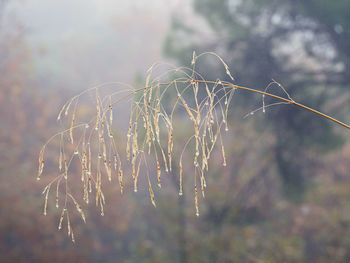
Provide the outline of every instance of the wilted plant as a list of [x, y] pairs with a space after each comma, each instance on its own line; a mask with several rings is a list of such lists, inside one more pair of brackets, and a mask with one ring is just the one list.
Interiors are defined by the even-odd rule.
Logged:
[[[327, 115], [294, 101], [280, 84], [274, 81], [263, 91], [240, 86], [222, 80], [210, 81], [206, 80], [195, 70], [196, 62], [201, 56], [208, 55], [215, 56], [224, 67], [227, 75], [232, 81], [234, 80], [227, 65], [217, 54], [209, 52], [198, 55], [193, 51], [192, 67], [174, 67], [156, 78], [152, 78], [152, 74], [161, 64], [155, 64], [149, 69], [144, 88], [135, 89], [128, 87], [103, 96], [101, 91], [107, 87], [119, 85], [125, 85], [120, 83], [110, 83], [88, 89], [75, 96], [65, 103], [58, 114], [57, 120], [69, 119], [70, 127], [52, 136], [43, 146], [39, 155], [39, 166], [37, 180], [41, 178], [45, 162], [44, 157], [45, 150], [53, 140], [59, 139], [58, 175], [46, 185], [42, 193], [44, 197], [44, 215], [47, 215], [47, 207], [50, 190], [55, 187], [56, 205], [58, 209], [61, 198], [63, 203], [58, 229], [61, 229], [65, 216], [67, 225], [68, 233], [74, 243], [74, 237], [69, 218], [68, 203], [72, 203], [85, 223], [86, 218], [82, 208], [69, 188], [69, 182], [72, 174], [70, 169], [74, 161], [79, 162], [81, 169], [81, 187], [83, 200], [88, 204], [94, 191], [94, 202], [104, 216], [105, 197], [103, 191], [102, 177], [105, 176], [110, 182], [115, 175], [118, 179], [121, 195], [124, 189], [123, 178], [125, 165], [130, 165], [134, 191], [138, 192], [138, 182], [141, 167], [145, 168], [151, 204], [156, 205], [152, 182], [149, 173], [150, 161], [156, 170], [155, 176], [159, 189], [162, 184], [162, 172], [167, 173], [172, 170], [174, 147], [174, 133], [176, 129], [174, 122], [174, 114], [176, 109], [183, 108], [191, 123], [193, 133], [188, 139], [179, 157], [179, 196], [183, 195], [183, 155], [186, 150], [192, 153], [193, 169], [195, 214], [199, 217], [198, 191], [204, 198], [206, 185], [206, 174], [209, 168], [208, 162], [215, 147], [218, 143], [222, 156], [222, 164], [226, 167], [226, 160], [225, 149], [222, 138], [222, 130], [228, 131], [227, 116], [230, 103], [236, 90], [244, 90], [262, 95], [262, 107], [250, 113], [260, 110], [264, 112], [267, 108], [277, 104], [292, 104], [317, 114], [350, 129], [349, 126]], [[117, 148], [116, 140], [113, 134], [113, 106], [123, 100], [130, 100], [131, 108], [129, 125], [126, 137], [125, 161], [121, 153], [125, 151]], [[96, 115], [86, 122], [79, 122], [77, 110], [80, 98], [87, 93], [93, 94], [96, 105]], [[270, 85], [277, 85], [287, 96], [281, 97], [268, 92]], [[269, 104], [265, 104], [265, 95], [276, 99], [280, 102]], [[174, 102], [171, 106], [163, 104], [166, 96], [172, 96]], [[203, 88], [203, 92], [198, 91]]]

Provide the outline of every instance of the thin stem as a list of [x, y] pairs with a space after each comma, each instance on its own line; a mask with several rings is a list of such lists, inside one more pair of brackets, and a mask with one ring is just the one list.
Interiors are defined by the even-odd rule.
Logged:
[[[350, 129], [350, 125], [344, 123], [328, 115], [316, 110], [295, 101], [291, 99], [287, 99], [270, 93], [250, 88], [241, 86], [235, 85], [231, 83], [222, 82], [220, 85], [233, 88], [234, 89], [238, 89], [252, 92], [268, 96], [294, 105], [314, 113], [318, 115], [328, 119], [348, 129]], [[176, 81], [176, 83], [186, 83], [193, 82], [209, 84], [218, 84], [218, 83], [214, 81], [200, 80], [186, 80], [182, 81]], [[167, 83], [160, 83], [157, 85], [168, 85], [174, 82], [169, 82]], [[138, 92], [139, 91], [144, 90], [144, 88], [140, 88], [142, 89], [135, 90], [134, 93]]]

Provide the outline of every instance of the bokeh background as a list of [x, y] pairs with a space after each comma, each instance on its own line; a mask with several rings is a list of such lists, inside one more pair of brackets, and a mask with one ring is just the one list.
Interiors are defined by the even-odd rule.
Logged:
[[[116, 181], [106, 188], [107, 207], [103, 218], [92, 204], [87, 209], [87, 224], [83, 223], [77, 214], [72, 220], [77, 242], [72, 244], [65, 231], [57, 231], [59, 213], [50, 202], [47, 216], [42, 215], [43, 198], [40, 194], [45, 184], [35, 181], [39, 149], [45, 141], [60, 128], [56, 121], [58, 110], [68, 98], [91, 86], [111, 81], [123, 81], [137, 86], [144, 82], [147, 70], [153, 62], [161, 60], [180, 65], [190, 65], [193, 49], [198, 53], [214, 50], [228, 63], [237, 84], [263, 90], [274, 79], [280, 82], [295, 100], [350, 123], [350, 0], [306, 0], [193, 0], [103, 1], [33, 0], [0, 0], [0, 258], [0, 262], [255, 262], [350, 262], [350, 140], [349, 131], [313, 114], [289, 105], [282, 105], [268, 109], [265, 114], [259, 112], [248, 118], [242, 118], [245, 114], [261, 106], [261, 97], [238, 91], [234, 97], [229, 116], [230, 131], [223, 137], [227, 148], [227, 166], [223, 168], [214, 156], [209, 173], [206, 199], [200, 201], [201, 216], [195, 217], [192, 183], [187, 184], [183, 198], [178, 196], [176, 175], [171, 175], [161, 191], [156, 190], [157, 210], [152, 206], [147, 195], [147, 186], [136, 195], [131, 190], [121, 197]], [[200, 63], [197, 69], [209, 80], [228, 80], [222, 67], [211, 63]], [[181, 123], [182, 132], [176, 134], [176, 140], [184, 140], [190, 123]], [[128, 118], [129, 107], [120, 107], [120, 122]], [[192, 171], [184, 166], [184, 174], [190, 175]], [[115, 125], [116, 132], [124, 129]], [[284, 95], [275, 88], [274, 93]]]

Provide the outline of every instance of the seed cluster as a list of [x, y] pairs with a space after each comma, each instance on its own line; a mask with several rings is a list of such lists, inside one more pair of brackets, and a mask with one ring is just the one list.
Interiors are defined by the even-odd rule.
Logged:
[[[138, 192], [138, 184], [140, 176], [147, 178], [150, 201], [156, 207], [156, 200], [153, 188], [152, 181], [156, 181], [160, 189], [162, 185], [162, 176], [172, 171], [174, 165], [178, 166], [179, 186], [179, 196], [184, 194], [183, 185], [185, 178], [193, 177], [194, 183], [193, 189], [195, 214], [199, 217], [199, 203], [198, 190], [205, 198], [206, 177], [209, 167], [209, 160], [216, 144], [220, 144], [224, 167], [226, 163], [225, 149], [222, 137], [222, 130], [228, 131], [227, 120], [228, 110], [235, 88], [229, 87], [219, 80], [207, 83], [195, 70], [196, 62], [200, 56], [207, 54], [217, 56], [224, 67], [229, 78], [233, 79], [227, 65], [215, 53], [207, 53], [197, 56], [194, 51], [192, 61], [192, 67], [173, 68], [154, 79], [152, 73], [160, 68], [161, 64], [155, 64], [149, 69], [144, 88], [139, 89], [127, 88], [107, 95], [101, 96], [103, 88], [117, 84], [111, 83], [91, 88], [70, 99], [60, 110], [57, 120], [62, 121], [68, 118], [69, 128], [51, 137], [43, 147], [39, 155], [39, 166], [37, 179], [40, 180], [44, 166], [44, 153], [50, 142], [59, 139], [58, 168], [58, 175], [44, 187], [44, 215], [47, 215], [47, 205], [51, 186], [56, 185], [56, 208], [63, 206], [57, 229], [61, 229], [66, 220], [68, 233], [74, 243], [74, 236], [70, 222], [68, 204], [70, 202], [85, 223], [86, 218], [78, 197], [73, 195], [69, 187], [70, 178], [76, 174], [72, 169], [73, 163], [79, 163], [80, 170], [82, 200], [88, 204], [94, 191], [95, 205], [99, 208], [101, 215], [104, 215], [105, 198], [103, 188], [105, 180], [111, 181], [115, 175], [119, 184], [121, 194], [124, 190], [123, 177], [125, 166], [130, 168], [134, 191]], [[126, 143], [125, 150], [117, 149], [117, 143], [113, 131], [113, 106], [122, 100], [131, 100], [131, 107], [129, 125], [126, 136]], [[79, 100], [84, 94], [93, 94], [96, 108], [95, 115], [89, 122], [79, 122], [78, 106]], [[190, 133], [181, 150], [174, 147], [174, 139], [177, 133], [175, 122], [176, 116], [186, 116], [189, 120], [190, 125], [187, 129]], [[185, 153], [192, 156], [192, 162], [186, 163], [186, 167], [193, 166], [194, 174], [183, 174], [183, 159]], [[127, 156], [121, 156], [118, 152], [125, 152]], [[183, 114], [174, 115], [182, 109]], [[155, 171], [153, 180], [151, 171]]]

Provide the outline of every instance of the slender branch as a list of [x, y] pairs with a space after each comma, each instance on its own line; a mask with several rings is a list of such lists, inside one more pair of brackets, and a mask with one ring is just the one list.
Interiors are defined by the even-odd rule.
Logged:
[[[220, 85], [233, 88], [252, 92], [268, 96], [288, 103], [299, 107], [314, 113], [318, 115], [328, 119], [348, 129], [350, 129], [350, 125], [349, 125], [334, 118], [328, 115], [302, 104], [294, 101], [294, 100], [281, 97], [273, 94], [258, 90], [229, 83], [223, 82], [225, 83], [220, 83]], [[217, 84], [219, 83], [214, 81], [198, 80], [186, 80], [182, 81], [176, 81], [176, 83], [188, 83], [193, 82], [209, 84]], [[159, 83], [159, 85], [168, 85], [172, 83], [170, 82], [166, 83]], [[134, 91], [135, 93], [139, 91], [144, 90], [144, 88], [139, 89]], [[149, 88], [151, 87], [146, 87]]]

